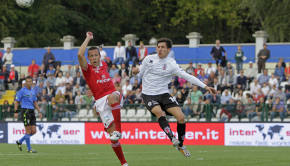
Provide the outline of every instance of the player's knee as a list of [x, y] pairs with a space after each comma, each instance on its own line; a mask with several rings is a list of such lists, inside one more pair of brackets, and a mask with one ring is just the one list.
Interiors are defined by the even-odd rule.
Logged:
[[178, 115], [177, 119], [178, 123], [185, 123], [185, 118], [184, 114], [179, 114], [181, 115]]

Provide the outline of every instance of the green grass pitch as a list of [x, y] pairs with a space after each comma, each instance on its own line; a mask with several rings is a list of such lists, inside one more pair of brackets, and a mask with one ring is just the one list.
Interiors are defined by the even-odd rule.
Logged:
[[[166, 145], [123, 145], [123, 151], [125, 152], [125, 156], [130, 166], [290, 166], [290, 147], [236, 147], [214, 146], [187, 146], [193, 155], [189, 158], [185, 158], [176, 150], [172, 146]], [[33, 145], [31, 146], [39, 152], [35, 154], [29, 154], [24, 151], [20, 152], [14, 144], [0, 144], [0, 165], [3, 166], [120, 166], [119, 162], [113, 151], [109, 145]], [[26, 150], [25, 145], [23, 145], [23, 149]]]

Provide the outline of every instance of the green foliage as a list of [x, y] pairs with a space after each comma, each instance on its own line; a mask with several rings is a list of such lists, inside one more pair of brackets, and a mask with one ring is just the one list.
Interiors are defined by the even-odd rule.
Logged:
[[31, 47], [62, 46], [60, 39], [65, 35], [72, 35], [76, 37], [77, 41], [76, 45], [80, 45], [84, 38], [86, 30], [94, 32], [95, 36], [94, 44], [98, 44], [115, 45], [125, 34], [132, 33], [136, 34], [139, 38], [147, 43], [151, 37], [167, 37], [172, 38], [175, 44], [187, 43], [188, 41], [185, 36], [190, 32], [199, 32], [203, 35], [202, 43], [213, 43], [218, 37], [223, 43], [236, 42], [254, 42], [252, 35], [256, 30], [266, 30], [269, 34], [270, 41], [275, 42], [284, 41], [288, 41], [290, 33], [288, 17], [290, 13], [290, 1], [286, 0], [229, 0], [225, 1], [221, 0], [117, 0], [52, 0], [48, 1], [36, 0], [31, 8], [21, 8], [17, 6], [14, 0], [0, 0], [0, 39], [9, 36], [15, 37], [17, 41], [16, 47]]

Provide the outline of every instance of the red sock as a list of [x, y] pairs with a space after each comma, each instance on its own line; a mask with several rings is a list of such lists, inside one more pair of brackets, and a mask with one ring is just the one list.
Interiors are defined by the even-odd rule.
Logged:
[[114, 119], [115, 126], [117, 131], [119, 131], [121, 134], [121, 126], [120, 107], [119, 103], [115, 103], [117, 104], [114, 104], [110, 107], [112, 107], [112, 112]]
[[128, 162], [126, 161], [123, 153], [122, 148], [119, 142], [117, 141], [111, 141], [112, 148], [114, 151], [116, 155], [121, 163], [122, 166], [124, 164]]

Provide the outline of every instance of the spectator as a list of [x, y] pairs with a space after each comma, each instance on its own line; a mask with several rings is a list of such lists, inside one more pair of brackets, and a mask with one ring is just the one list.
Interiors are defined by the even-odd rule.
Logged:
[[259, 84], [257, 79], [255, 79], [254, 82], [251, 83], [250, 87], [250, 91], [253, 95], [253, 93], [258, 93], [258, 89], [262, 88], [261, 87], [261, 85]]
[[140, 41], [140, 46], [138, 52], [139, 63], [140, 62], [142, 62], [144, 58], [148, 55], [148, 50], [144, 45], [143, 41]]
[[73, 85], [73, 78], [67, 71], [65, 78], [65, 82], [64, 80], [65, 83], [70, 83], [68, 84]]
[[244, 106], [242, 102], [243, 101], [237, 100], [236, 109], [236, 113], [238, 117], [238, 118], [240, 122], [242, 118], [246, 117], [246, 114], [244, 109], [246, 108]]
[[285, 74], [288, 79], [290, 78], [290, 61], [288, 64], [288, 67], [285, 68]]
[[12, 63], [11, 68], [11, 69], [9, 73], [8, 79], [5, 86], [6, 90], [9, 89], [8, 86], [9, 83], [11, 83], [13, 87], [14, 91], [17, 87], [16, 88], [18, 81], [18, 73], [15, 69], [15, 67]]
[[60, 97], [55, 106], [55, 109], [53, 115], [53, 119], [56, 120], [60, 120], [65, 117], [66, 109], [65, 110], [66, 105], [65, 101], [63, 97]]
[[74, 86], [73, 87], [72, 93], [74, 97], [76, 96], [78, 91], [80, 91], [82, 94], [83, 90], [83, 86], [82, 88], [79, 84], [77, 84]]
[[113, 55], [114, 59], [113, 64], [121, 63], [119, 64], [121, 64], [125, 62], [126, 58], [126, 53], [125, 49], [121, 44], [121, 42], [117, 42], [117, 45], [114, 50], [114, 57]]
[[228, 89], [225, 89], [222, 95], [221, 96], [221, 104], [226, 104], [232, 97]]
[[212, 71], [209, 75], [207, 79], [208, 79], [208, 86], [213, 87], [214, 87], [214, 79], [216, 79], [215, 73]]
[[83, 100], [83, 96], [81, 95], [81, 91], [79, 91], [81, 90], [77, 91], [77, 95], [75, 97], [75, 102], [73, 102], [77, 105], [78, 109], [80, 109], [82, 104], [84, 104]]
[[267, 98], [269, 94], [270, 90], [270, 88], [267, 83], [264, 83], [262, 88], [261, 89], [262, 94]]
[[283, 58], [279, 58], [279, 60], [275, 67], [277, 67], [279, 62], [280, 64], [281, 62], [281, 66], [285, 69], [286, 67], [286, 63], [285, 63]]
[[48, 109], [47, 105], [49, 104], [46, 102], [50, 100], [46, 100], [46, 98], [45, 97], [41, 97], [41, 101], [39, 103], [40, 112], [42, 113], [44, 119], [45, 116], [46, 118], [47, 112], [47, 107]]
[[121, 79], [122, 79], [120, 75], [117, 73], [116, 73], [114, 77], [113, 76], [112, 80], [115, 85], [116, 83], [119, 84], [121, 83]]
[[225, 91], [223, 90], [226, 89], [227, 87], [227, 81], [228, 83], [226, 75], [223, 69], [221, 70], [220, 71], [218, 78], [218, 84], [220, 87], [221, 91]]
[[197, 67], [195, 70], [195, 76], [199, 76], [202, 70], [203, 71], [205, 70], [203, 69], [201, 64], [199, 63], [198, 62]]
[[242, 70], [240, 70], [240, 74], [237, 78], [237, 84], [241, 85], [242, 89], [245, 90], [247, 86], [247, 78], [248, 77], [244, 76], [244, 71]]
[[246, 105], [245, 106], [245, 112], [249, 119], [249, 121], [253, 121], [251, 120], [257, 115], [256, 112], [256, 107], [254, 102], [253, 104], [253, 100], [250, 98], [248, 98], [248, 101]]
[[59, 86], [60, 84], [64, 84], [65, 82], [65, 78], [63, 76], [62, 72], [59, 72], [57, 77], [55, 81], [55, 86]]
[[286, 80], [285, 73], [285, 68], [283, 67], [281, 62], [278, 62], [278, 63], [275, 69], [274, 75], [278, 78], [279, 82], [282, 82]]
[[264, 117], [266, 117], [265, 102], [263, 97], [261, 98], [260, 98], [256, 105], [256, 115], [260, 117], [261, 121], [264, 121]]
[[[39, 74], [38, 78], [37, 79], [37, 85], [41, 84], [39, 83], [42, 82], [45, 87], [46, 85], [46, 80], [43, 74]], [[36, 72], [35, 74], [37, 74]]]
[[84, 77], [80, 75], [82, 74], [78, 71], [76, 75], [77, 75], [73, 80], [73, 85], [79, 84], [81, 87], [85, 87], [86, 83], [85, 79], [83, 78]]
[[107, 54], [105, 50], [103, 50], [103, 46], [105, 46], [103, 44], [99, 46], [99, 51], [101, 56], [101, 60], [104, 61], [105, 61], [105, 60], [107, 56]]
[[6, 85], [8, 81], [9, 73], [6, 69], [6, 66], [2, 66], [2, 70], [0, 72], [0, 89], [2, 90], [6, 89]]
[[[223, 56], [225, 60], [227, 55], [227, 54], [225, 50], [221, 45], [220, 47], [220, 40], [216, 40], [216, 46], [214, 47], [212, 47], [212, 49], [210, 53], [210, 54], [216, 62], [217, 67], [221, 62], [223, 60]], [[224, 53], [224, 57], [223, 55], [222, 53]]]
[[130, 80], [126, 80], [125, 86], [124, 84], [122, 87], [122, 93], [125, 97], [127, 95], [129, 91], [132, 91], [132, 87], [133, 88], [131, 84], [130, 85]]
[[268, 83], [268, 82], [270, 78], [268, 74], [268, 70], [266, 69], [264, 69], [263, 72], [263, 74], [259, 76], [258, 80], [260, 85], [263, 85], [263, 83]]
[[69, 119], [69, 120], [75, 116], [76, 114], [77, 109], [77, 105], [73, 103], [75, 102], [71, 99], [70, 101], [69, 99], [69, 103], [66, 105], [65, 110], [65, 117], [68, 117]]
[[205, 71], [206, 76], [207, 75], [211, 75], [210, 74], [212, 71], [215, 75], [216, 71], [216, 68], [212, 66], [212, 63], [210, 62], [209, 61], [208, 66]]
[[268, 82], [271, 88], [272, 86], [273, 88], [274, 83], [275, 84], [277, 88], [279, 83], [278, 80], [274, 74], [275, 73], [272, 73], [271, 78], [270, 77]]
[[2, 107], [2, 110], [3, 118], [6, 118], [13, 117], [14, 112], [12, 110], [10, 105], [9, 104], [8, 100], [4, 100]]
[[55, 85], [56, 77], [55, 79], [54, 74], [49, 74], [47, 80], [46, 78], [46, 83], [47, 87], [54, 87]]
[[245, 77], [246, 75], [248, 82], [248, 84], [249, 86], [254, 79], [255, 77], [256, 79], [257, 73], [257, 69], [253, 67], [253, 64], [251, 60], [249, 63], [249, 67], [247, 68], [245, 72]]
[[279, 86], [277, 91], [273, 94], [273, 99], [275, 102], [276, 98], [278, 98], [279, 96], [280, 101], [283, 101], [281, 102], [286, 103], [287, 100], [285, 92], [284, 93], [281, 86]]
[[13, 52], [12, 54], [11, 49], [9, 46], [3, 56], [2, 61], [3, 61], [3, 65], [5, 65], [8, 72], [9, 70], [10, 72], [10, 68], [13, 62]]
[[126, 59], [125, 63], [127, 67], [129, 66], [129, 62], [132, 61], [133, 66], [137, 66], [136, 65], [138, 62], [137, 52], [135, 47], [133, 46], [131, 41], [128, 41], [128, 46], [126, 48]]
[[235, 74], [235, 70], [233, 66], [230, 62], [227, 62], [227, 64], [225, 68], [225, 71], [227, 75], [228, 75], [231, 70], [233, 74]]
[[197, 112], [199, 100], [199, 98], [203, 96], [202, 92], [199, 90], [198, 89], [198, 88], [195, 84], [192, 88], [192, 92], [189, 93], [189, 96], [191, 100], [191, 104], [193, 104], [193, 112]]
[[42, 64], [39, 69], [38, 71], [38, 75], [40, 74], [44, 74], [43, 75], [46, 79], [47, 77], [45, 70], [45, 66], [46, 65]]
[[258, 93], [253, 93], [252, 96], [254, 102], [257, 103], [259, 102], [260, 98], [264, 98], [264, 96], [261, 90], [262, 89], [258, 89]]
[[63, 73], [63, 72], [60, 67], [60, 65], [58, 65], [57, 64], [56, 69], [54, 74], [56, 78], [60, 72]]
[[[219, 118], [223, 121], [227, 120], [229, 122], [234, 114], [235, 114], [236, 108], [236, 106], [233, 98], [230, 98], [228, 102], [227, 103], [224, 108], [223, 107], [219, 115]], [[223, 120], [222, 118], [223, 114], [226, 114], [227, 118], [228, 119]]]
[[126, 76], [129, 76], [129, 71], [127, 67], [123, 62], [119, 71], [119, 75], [123, 78], [124, 74], [126, 74]]
[[237, 79], [235, 74], [234, 74], [232, 70], [229, 70], [228, 76], [227, 74], [226, 76], [227, 78], [226, 79], [227, 83], [226, 81], [227, 87], [228, 88], [232, 91], [230, 92], [232, 92], [234, 88], [234, 87], [236, 84]]
[[106, 56], [105, 61], [108, 67], [108, 70], [111, 68], [113, 63], [112, 62], [110, 58], [111, 57], [107, 57]]
[[241, 46], [236, 47], [238, 48], [237, 52], [235, 53], [235, 57], [237, 69], [237, 73], [240, 73], [240, 70], [243, 70], [243, 62], [246, 57], [245, 58], [244, 53], [241, 49]]
[[46, 72], [51, 64], [54, 68], [55, 58], [54, 54], [51, 52], [50, 46], [49, 48], [48, 46], [47, 51], [44, 55], [43, 57], [42, 64], [44, 64], [45, 68], [44, 71]]
[[3, 60], [3, 54], [1, 50], [0, 52], [0, 72], [2, 69], [3, 63], [2, 58]]
[[117, 68], [116, 64], [112, 64], [112, 66], [109, 71], [110, 77], [113, 78], [114, 77], [116, 73], [119, 73], [119, 69]]
[[192, 62], [189, 62], [188, 66], [185, 70], [188, 74], [195, 75], [195, 68], [193, 66]]
[[94, 101], [94, 97], [93, 94], [89, 88], [88, 87], [85, 95], [83, 95], [82, 101], [83, 99], [83, 104], [86, 108], [87, 109], [91, 109], [92, 105], [93, 105], [95, 100]]
[[278, 115], [279, 115], [282, 122], [283, 122], [284, 118], [287, 116], [287, 112], [285, 108], [285, 105], [283, 101], [281, 101], [279, 97], [277, 97], [273, 100], [275, 101], [272, 108], [272, 111], [270, 112], [271, 116], [271, 122], [272, 122], [274, 118]]
[[73, 69], [72, 65], [68, 65], [67, 68], [68, 69], [64, 71], [67, 73], [70, 73], [68, 74], [72, 77], [76, 77], [76, 70]]
[[190, 97], [187, 97], [183, 104], [182, 111], [183, 112], [185, 116], [192, 116], [193, 114], [192, 110], [192, 106]]
[[35, 60], [32, 60], [32, 62], [30, 66], [29, 64], [28, 71], [29, 76], [31, 76], [32, 77], [34, 73], [38, 74], [39, 68], [39, 67], [36, 63], [35, 65]]
[[20, 76], [20, 79], [18, 79], [18, 87], [22, 87], [22, 82], [26, 79], [25, 74], [22, 73]]
[[258, 59], [257, 63], [258, 69], [258, 73], [261, 73], [262, 70], [265, 70], [265, 66], [266, 62], [270, 57], [270, 50], [268, 49], [267, 48], [266, 42], [265, 44], [264, 42], [263, 49], [260, 50], [258, 54]]
[[51, 74], [55, 75], [55, 70], [52, 64], [48, 66], [50, 67], [49, 68], [46, 72], [46, 74], [47, 76]]

